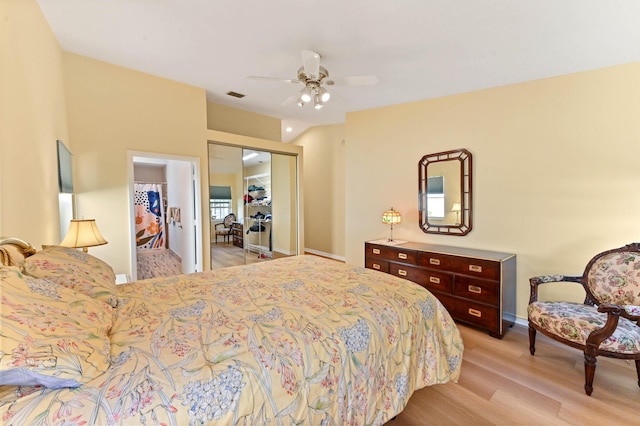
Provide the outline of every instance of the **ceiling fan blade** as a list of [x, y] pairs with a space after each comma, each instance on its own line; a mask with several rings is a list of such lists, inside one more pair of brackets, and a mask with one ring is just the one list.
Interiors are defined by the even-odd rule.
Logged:
[[341, 102], [346, 105], [349, 105], [350, 103], [347, 99], [336, 90], [334, 88], [329, 92], [331, 93], [331, 97], [329, 101], [327, 102]]
[[293, 103], [297, 100], [298, 96], [299, 95], [293, 94], [283, 101], [280, 105], [283, 106], [287, 106]]
[[248, 76], [247, 79], [262, 80], [275, 82], [296, 83], [303, 83], [299, 80], [295, 79], [283, 79], [270, 77], [260, 76]]
[[340, 84], [352, 86], [366, 86], [375, 85], [379, 82], [377, 76], [373, 75], [362, 75], [358, 76], [351, 76], [335, 79], [335, 81], [330, 83], [328, 81], [327, 84]]
[[308, 50], [302, 50], [302, 59], [304, 70], [306, 75], [312, 79], [316, 79], [319, 77], [320, 65], [320, 55], [314, 51]]

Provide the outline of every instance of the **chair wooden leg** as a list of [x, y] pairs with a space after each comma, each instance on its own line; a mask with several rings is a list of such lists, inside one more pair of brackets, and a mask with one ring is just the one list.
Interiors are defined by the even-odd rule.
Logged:
[[529, 346], [530, 354], [534, 356], [535, 350], [535, 343], [537, 330], [529, 325]]
[[636, 359], [638, 360], [635, 360], [636, 369], [638, 378], [638, 386], [640, 386], [640, 359]]
[[587, 395], [590, 396], [593, 390], [593, 383], [595, 374], [596, 364], [596, 357], [585, 353], [585, 362], [584, 366], [585, 370], [585, 384], [584, 388]]

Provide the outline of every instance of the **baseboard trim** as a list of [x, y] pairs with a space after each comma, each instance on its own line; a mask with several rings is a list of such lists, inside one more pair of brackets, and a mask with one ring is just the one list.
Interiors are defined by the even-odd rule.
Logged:
[[526, 328], [528, 328], [528, 319], [519, 318], [519, 317], [515, 319], [515, 324], [520, 325]]
[[305, 248], [303, 253], [307, 253], [322, 257], [325, 257], [331, 259], [340, 261], [345, 262], [346, 260], [344, 256], [337, 256], [337, 255], [316, 250], [307, 248]]
[[272, 250], [276, 253], [283, 254], [281, 255], [288, 256], [292, 256], [296, 254], [294, 251], [287, 251], [276, 249]]

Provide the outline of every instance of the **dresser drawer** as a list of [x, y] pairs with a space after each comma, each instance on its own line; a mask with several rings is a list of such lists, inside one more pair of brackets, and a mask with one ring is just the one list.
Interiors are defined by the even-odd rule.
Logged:
[[454, 295], [475, 301], [490, 304], [494, 306], [499, 306], [500, 295], [499, 282], [475, 279], [467, 276], [458, 275], [455, 277], [454, 288]]
[[427, 252], [420, 252], [418, 255], [417, 264], [423, 267], [434, 269], [449, 271], [452, 271], [457, 258], [454, 256], [444, 254]]
[[417, 264], [422, 266], [435, 269], [445, 270], [453, 272], [482, 278], [500, 280], [500, 263], [488, 260], [477, 259], [465, 257], [448, 255], [438, 253], [424, 252], [419, 254]]
[[453, 290], [453, 276], [450, 274], [427, 270], [416, 267], [390, 262], [389, 265], [389, 273], [409, 280], [417, 283], [430, 290], [443, 292], [451, 294]]
[[368, 258], [377, 258], [376, 257], [388, 260], [401, 262], [411, 264], [416, 264], [417, 258], [416, 252], [411, 250], [406, 250], [397, 247], [372, 244], [365, 244], [365, 257]]
[[516, 255], [484, 250], [411, 242], [394, 245], [387, 245], [385, 240], [365, 241], [365, 266], [403, 278], [416, 283], [432, 292], [450, 312], [453, 319], [487, 330], [492, 337], [501, 338], [505, 330], [505, 325], [515, 322], [516, 300]]
[[376, 258], [366, 257], [365, 260], [365, 267], [370, 269], [377, 270], [382, 272], [389, 273], [389, 262], [381, 258]]
[[500, 320], [498, 308], [479, 303], [465, 301], [446, 295], [437, 295], [443, 304], [455, 319], [484, 328], [498, 334]]

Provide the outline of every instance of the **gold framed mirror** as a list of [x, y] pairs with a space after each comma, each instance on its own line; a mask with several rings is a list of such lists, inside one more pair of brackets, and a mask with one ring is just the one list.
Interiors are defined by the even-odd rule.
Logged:
[[428, 233], [462, 236], [468, 234], [472, 229], [472, 154], [465, 148], [424, 155], [418, 163], [419, 183], [419, 225], [423, 232]]

